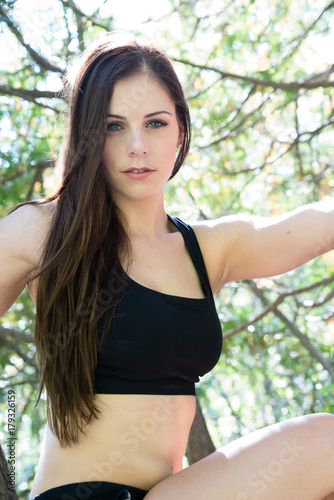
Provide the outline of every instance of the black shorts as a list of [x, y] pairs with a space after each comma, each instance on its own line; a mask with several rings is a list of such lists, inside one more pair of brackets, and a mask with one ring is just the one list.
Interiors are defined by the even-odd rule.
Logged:
[[50, 489], [30, 499], [31, 500], [142, 500], [148, 492], [141, 489], [134, 487], [116, 483], [92, 481], [93, 482], [87, 482], [73, 483], [64, 485]]

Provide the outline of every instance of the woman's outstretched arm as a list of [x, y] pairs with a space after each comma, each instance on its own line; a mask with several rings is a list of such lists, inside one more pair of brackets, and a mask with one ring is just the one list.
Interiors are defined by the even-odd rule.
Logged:
[[251, 279], [278, 275], [289, 271], [334, 248], [334, 200], [329, 199], [324, 202], [316, 203], [302, 207], [282, 215], [267, 218], [249, 215], [226, 216], [216, 220], [197, 224], [193, 226], [199, 240], [204, 256], [213, 290], [216, 291], [227, 282], [242, 279]]

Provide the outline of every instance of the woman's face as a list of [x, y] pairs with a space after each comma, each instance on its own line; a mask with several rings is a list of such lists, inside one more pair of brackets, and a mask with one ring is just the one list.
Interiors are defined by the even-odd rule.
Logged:
[[115, 84], [113, 94], [108, 106], [107, 131], [107, 138], [102, 160], [103, 165], [109, 178], [114, 199], [116, 203], [126, 199], [138, 200], [162, 195], [163, 187], [168, 180], [173, 170], [177, 148], [182, 139], [173, 101], [159, 84], [149, 76], [144, 74], [132, 77], [119, 81]]

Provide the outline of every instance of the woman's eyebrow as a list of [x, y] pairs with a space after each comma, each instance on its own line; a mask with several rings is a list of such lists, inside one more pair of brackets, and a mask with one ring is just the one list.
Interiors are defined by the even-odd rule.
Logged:
[[167, 111], [158, 111], [156, 112], [155, 112], [145, 115], [144, 118], [148, 118], [156, 115], [165, 113], [171, 115], [173, 114]]
[[[173, 114], [167, 111], [158, 111], [156, 112], [150, 113], [144, 116], [144, 118], [148, 118], [153, 116], [165, 113], [166, 114], [172, 115]], [[114, 114], [109, 114], [106, 116], [113, 118], [124, 120], [126, 120], [126, 117], [120, 115]]]

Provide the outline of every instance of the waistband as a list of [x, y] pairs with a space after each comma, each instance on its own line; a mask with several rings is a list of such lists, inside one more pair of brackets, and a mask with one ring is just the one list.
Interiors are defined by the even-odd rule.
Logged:
[[80, 482], [67, 484], [52, 488], [31, 498], [30, 500], [143, 500], [147, 492], [147, 491], [131, 486], [122, 484], [107, 482], [91, 481], [93, 482]]

